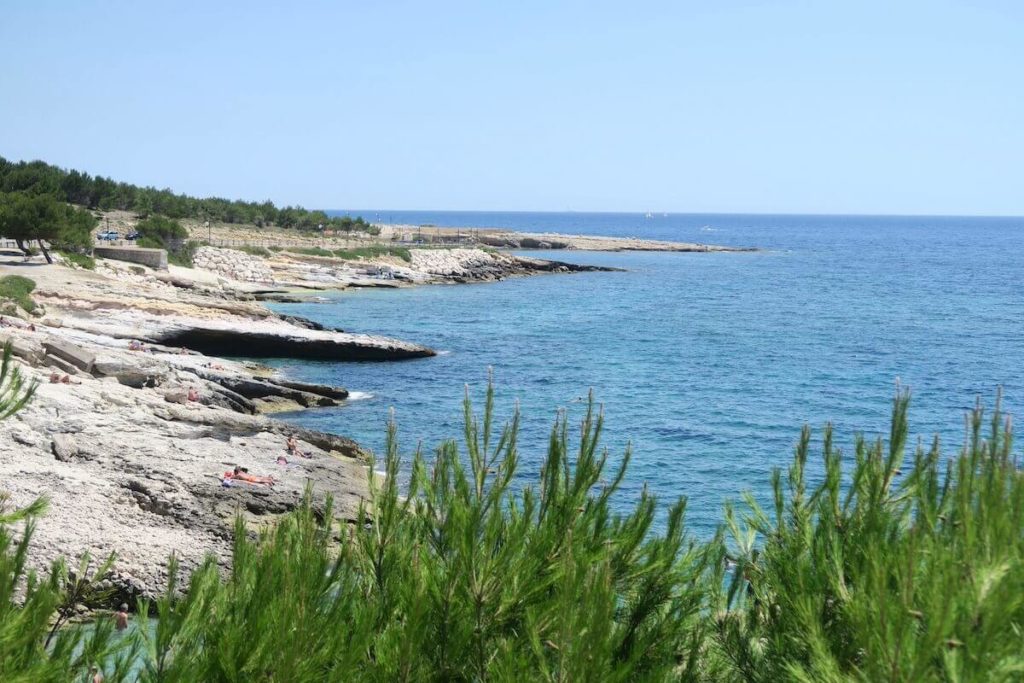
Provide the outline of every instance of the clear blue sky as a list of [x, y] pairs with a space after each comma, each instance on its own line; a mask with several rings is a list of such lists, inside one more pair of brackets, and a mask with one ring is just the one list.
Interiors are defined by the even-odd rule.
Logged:
[[3, 0], [0, 11], [0, 157], [43, 160], [125, 180], [192, 193], [336, 208], [982, 214], [1024, 214], [1024, 3], [1015, 0], [963, 2], [943, 0], [620, 2], [123, 2]]

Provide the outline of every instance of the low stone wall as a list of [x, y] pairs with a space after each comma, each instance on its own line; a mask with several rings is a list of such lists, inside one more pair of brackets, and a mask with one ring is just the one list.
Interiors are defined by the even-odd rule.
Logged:
[[448, 276], [464, 276], [482, 268], [494, 267], [496, 263], [494, 257], [485, 251], [478, 249], [455, 248], [453, 249], [414, 249], [410, 251], [412, 260], [411, 267], [415, 270], [435, 275]]
[[93, 251], [96, 257], [136, 263], [160, 270], [168, 270], [167, 251], [160, 249], [143, 248], [131, 247], [104, 247], [96, 246]]
[[272, 271], [261, 258], [237, 250], [203, 246], [195, 251], [193, 258], [193, 266], [214, 272], [224, 277], [245, 282], [272, 283], [274, 280]]

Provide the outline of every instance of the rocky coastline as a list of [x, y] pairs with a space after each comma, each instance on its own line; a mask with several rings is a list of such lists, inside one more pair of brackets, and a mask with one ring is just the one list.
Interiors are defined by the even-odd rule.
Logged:
[[[37, 523], [30, 563], [43, 572], [59, 556], [76, 563], [84, 553], [100, 560], [113, 552], [116, 558], [110, 582], [117, 601], [156, 596], [167, 587], [167, 562], [173, 553], [186, 574], [210, 554], [228, 568], [235, 515], [242, 514], [253, 533], [297, 506], [308, 487], [318, 502], [331, 495], [336, 515], [351, 521], [367, 497], [372, 456], [346, 437], [308, 430], [272, 418], [274, 413], [343, 404], [350, 396], [345, 388], [301, 383], [241, 357], [282, 357], [344, 361], [406, 361], [431, 357], [435, 351], [412, 342], [336, 329], [270, 311], [260, 300], [300, 298], [348, 288], [484, 282], [534, 274], [614, 270], [532, 258], [481, 248], [412, 249], [406, 258], [388, 254], [368, 260], [279, 252], [260, 257], [239, 250], [203, 247], [195, 253], [195, 267], [159, 270], [121, 261], [98, 259], [94, 271], [61, 262], [49, 265], [12, 254], [0, 258], [0, 276], [21, 275], [35, 281], [32, 314], [5, 304], [0, 322], [0, 343], [10, 343], [19, 372], [38, 385], [33, 400], [21, 411], [0, 423], [0, 491], [14, 507], [44, 496], [50, 509]], [[239, 484], [224, 476], [236, 466], [276, 479], [273, 486]]]

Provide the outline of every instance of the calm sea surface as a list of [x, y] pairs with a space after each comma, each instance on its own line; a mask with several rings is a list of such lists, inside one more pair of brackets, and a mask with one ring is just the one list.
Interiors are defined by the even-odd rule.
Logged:
[[635, 456], [620, 502], [629, 503], [645, 483], [665, 501], [688, 495], [690, 528], [703, 537], [713, 532], [724, 500], [749, 489], [765, 500], [771, 467], [787, 464], [802, 424], [835, 423], [839, 443], [850, 453], [855, 432], [874, 437], [885, 432], [896, 380], [913, 390], [911, 429], [926, 439], [938, 431], [950, 452], [962, 442], [964, 413], [979, 396], [991, 404], [998, 386], [1004, 387], [1006, 409], [1019, 414], [1024, 402], [1024, 219], [798, 216], [482, 213], [360, 211], [368, 218], [394, 222], [643, 237], [762, 247], [758, 253], [704, 254], [551, 252], [552, 258], [625, 268], [627, 272], [540, 276], [490, 284], [340, 293], [328, 304], [279, 305], [275, 308], [354, 331], [385, 334], [426, 344], [443, 352], [439, 357], [395, 364], [279, 362], [273, 364], [301, 379], [342, 385], [369, 397], [339, 407], [286, 416], [309, 427], [346, 434], [379, 451], [390, 407], [396, 411], [404, 452], [460, 435], [463, 385], [481, 400], [488, 368], [493, 366], [502, 417], [519, 401], [524, 416], [521, 443], [524, 476], [535, 476], [556, 411], [564, 407], [575, 420], [583, 413], [579, 400], [591, 387], [606, 411], [605, 442], [616, 458], [631, 441]]

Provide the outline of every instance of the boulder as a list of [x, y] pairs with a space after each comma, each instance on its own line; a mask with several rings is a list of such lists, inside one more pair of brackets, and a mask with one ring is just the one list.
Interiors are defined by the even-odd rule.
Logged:
[[74, 344], [53, 339], [49, 339], [43, 342], [43, 347], [47, 354], [61, 359], [88, 373], [92, 372], [95, 360], [94, 354]]
[[70, 462], [78, 453], [78, 449], [72, 437], [65, 434], [56, 434], [52, 437], [51, 448], [52, 452], [55, 458], [63, 462]]

